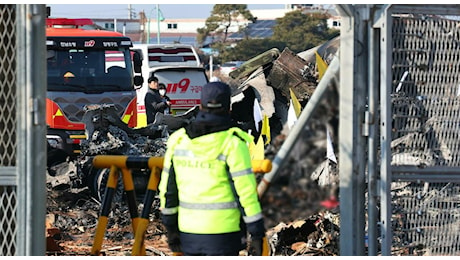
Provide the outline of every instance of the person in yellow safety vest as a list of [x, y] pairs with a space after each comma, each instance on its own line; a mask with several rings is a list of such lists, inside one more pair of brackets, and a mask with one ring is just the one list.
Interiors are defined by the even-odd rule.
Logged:
[[256, 177], [252, 170], [248, 145], [253, 137], [239, 128], [232, 122], [230, 114], [231, 99], [231, 88], [223, 82], [211, 82], [204, 85], [202, 89], [200, 110], [196, 116], [195, 120], [185, 127], [177, 130], [171, 134], [167, 142], [167, 150], [164, 157], [164, 163], [159, 185], [160, 207], [162, 221], [167, 230], [168, 243], [171, 250], [177, 254], [192, 256], [210, 255], [219, 256], [237, 256], [242, 249], [246, 249], [246, 234], [249, 233], [252, 247], [250, 251], [254, 255], [262, 255], [262, 243], [266, 231], [260, 202], [258, 197]]

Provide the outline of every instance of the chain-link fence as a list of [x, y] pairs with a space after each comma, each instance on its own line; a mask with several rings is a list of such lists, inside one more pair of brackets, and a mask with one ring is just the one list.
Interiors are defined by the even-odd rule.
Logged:
[[17, 189], [14, 168], [16, 165], [16, 133], [17, 129], [16, 104], [16, 30], [15, 5], [8, 5], [2, 4], [0, 7], [0, 37], [1, 41], [0, 48], [0, 57], [1, 61], [0, 72], [0, 162], [0, 224], [2, 228], [0, 230], [0, 255], [15, 255], [16, 251], [16, 225]]
[[337, 5], [341, 16], [340, 82], [341, 86], [340, 126], [343, 130], [340, 135], [341, 255], [460, 255], [460, 140], [458, 136], [460, 128], [460, 59], [460, 5], [378, 5]]
[[391, 91], [392, 123], [387, 126], [392, 128], [391, 148], [392, 184], [391, 188], [392, 214], [393, 239], [392, 254], [405, 255], [460, 255], [460, 183], [459, 179], [460, 161], [460, 77], [460, 21], [454, 17], [445, 17], [442, 13], [429, 11], [425, 13], [421, 10], [409, 14], [398, 12], [397, 8], [392, 14], [392, 87]]

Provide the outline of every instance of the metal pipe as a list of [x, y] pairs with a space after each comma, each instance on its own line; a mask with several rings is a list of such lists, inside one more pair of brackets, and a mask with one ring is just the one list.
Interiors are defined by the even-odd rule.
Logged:
[[302, 132], [306, 125], [312, 117], [313, 113], [319, 105], [329, 85], [334, 82], [334, 80], [338, 81], [339, 73], [339, 59], [337, 55], [331, 62], [322, 79], [313, 93], [310, 99], [301, 113], [297, 121], [290, 132], [287, 138], [276, 155], [272, 163], [272, 170], [263, 177], [257, 188], [259, 197], [262, 197], [271, 184], [271, 182], [278, 174], [287, 161], [287, 158], [292, 150], [299, 136]]
[[369, 40], [370, 44], [369, 49], [369, 60], [368, 62], [369, 72], [368, 97], [369, 95], [368, 113], [366, 119], [367, 126], [369, 127], [368, 140], [368, 221], [367, 239], [368, 243], [368, 256], [376, 256], [378, 251], [377, 246], [378, 246], [377, 241], [378, 233], [377, 229], [378, 215], [377, 206], [378, 208], [378, 202], [376, 197], [378, 193], [377, 187], [378, 179], [376, 168], [377, 166], [377, 156], [376, 154], [378, 137], [376, 131], [378, 127], [376, 112], [376, 100], [378, 100], [378, 93], [377, 91], [379, 83], [378, 72], [378, 64], [380, 64], [378, 55], [379, 35], [373, 28], [370, 28], [369, 35]]
[[[148, 169], [158, 168], [162, 169], [163, 167], [164, 157], [141, 157], [137, 156], [115, 155], [98, 155], [93, 158], [92, 163], [95, 168], [109, 168], [115, 166], [118, 168], [143, 169], [150, 168]], [[264, 174], [268, 172], [272, 169], [272, 162], [266, 158], [262, 160], [251, 160], [252, 169], [254, 173], [260, 173]]]
[[[17, 209], [12, 211], [16, 220], [9, 223], [15, 224], [8, 227], [16, 231], [8, 241], [2, 240], [0, 244], [5, 245], [6, 252], [19, 256], [45, 255], [46, 251], [46, 242], [44, 238], [44, 233], [46, 209], [46, 148], [46, 124], [45, 120], [46, 79], [43, 75], [46, 71], [46, 34], [45, 30], [46, 8], [45, 4], [17, 4], [13, 7], [3, 6], [2, 14], [7, 14], [1, 19], [6, 28], [11, 28], [8, 34], [12, 38], [3, 42], [4, 48], [12, 50], [8, 53], [15, 62], [2, 62], [3, 71], [15, 73], [16, 77], [12, 77], [10, 81], [13, 92], [10, 96], [15, 99], [16, 112], [9, 115], [2, 114], [3, 119], [11, 118], [11, 133], [15, 133], [9, 141], [15, 147], [11, 151], [13, 164], [2, 165], [4, 169], [14, 169], [16, 179], [12, 187], [17, 193], [17, 197], [11, 200], [10, 205], [15, 205]], [[4, 220], [4, 213], [0, 208], [0, 219]], [[9, 87], [1, 85], [6, 92]]]
[[147, 36], [146, 43], [149, 44], [150, 42], [150, 32], [151, 34], [150, 27], [151, 20], [150, 18], [150, 14], [148, 18], [147, 30], [148, 32], [147, 31]]
[[160, 13], [159, 4], [157, 4], [157, 44], [160, 44]]
[[391, 142], [392, 130], [390, 126], [392, 121], [391, 100], [392, 76], [392, 50], [393, 46], [392, 31], [392, 10], [394, 5], [391, 4], [382, 6], [382, 22], [380, 40], [380, 69], [379, 73], [380, 97], [380, 160], [380, 168], [378, 169], [380, 173], [380, 183], [378, 188], [380, 197], [380, 224], [381, 244], [380, 255], [385, 256], [391, 256], [392, 248], [392, 226], [391, 222], [392, 218], [391, 191], [392, 174], [391, 163]]
[[119, 174], [117, 166], [111, 166], [106, 189], [104, 197], [101, 206], [100, 214], [98, 218], [96, 229], [94, 236], [93, 245], [90, 254], [93, 256], [99, 256], [100, 254], [105, 233], [108, 222], [108, 219], [111, 208], [113, 198], [116, 191], [117, 186], [117, 182]]
[[213, 56], [211, 53], [209, 63], [209, 75], [210, 75], [209, 77], [210, 79], [213, 78], [213, 72], [214, 74], [213, 67]]

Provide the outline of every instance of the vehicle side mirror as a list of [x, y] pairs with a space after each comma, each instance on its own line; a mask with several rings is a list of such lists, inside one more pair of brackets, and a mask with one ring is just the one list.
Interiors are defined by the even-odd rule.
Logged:
[[133, 62], [134, 72], [137, 73], [143, 73], [141, 72], [142, 62], [142, 57], [139, 52], [135, 51], [134, 50], [133, 57]]
[[134, 75], [134, 85], [136, 89], [140, 88], [142, 85], [144, 81], [143, 77], [141, 76], [136, 75], [135, 77]]

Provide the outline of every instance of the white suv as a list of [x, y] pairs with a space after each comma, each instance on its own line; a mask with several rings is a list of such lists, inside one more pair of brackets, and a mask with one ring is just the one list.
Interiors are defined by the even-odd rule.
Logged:
[[241, 66], [244, 62], [245, 61], [230, 61], [223, 63], [220, 67], [220, 74], [224, 76], [228, 76], [230, 72], [234, 71], [235, 70]]

